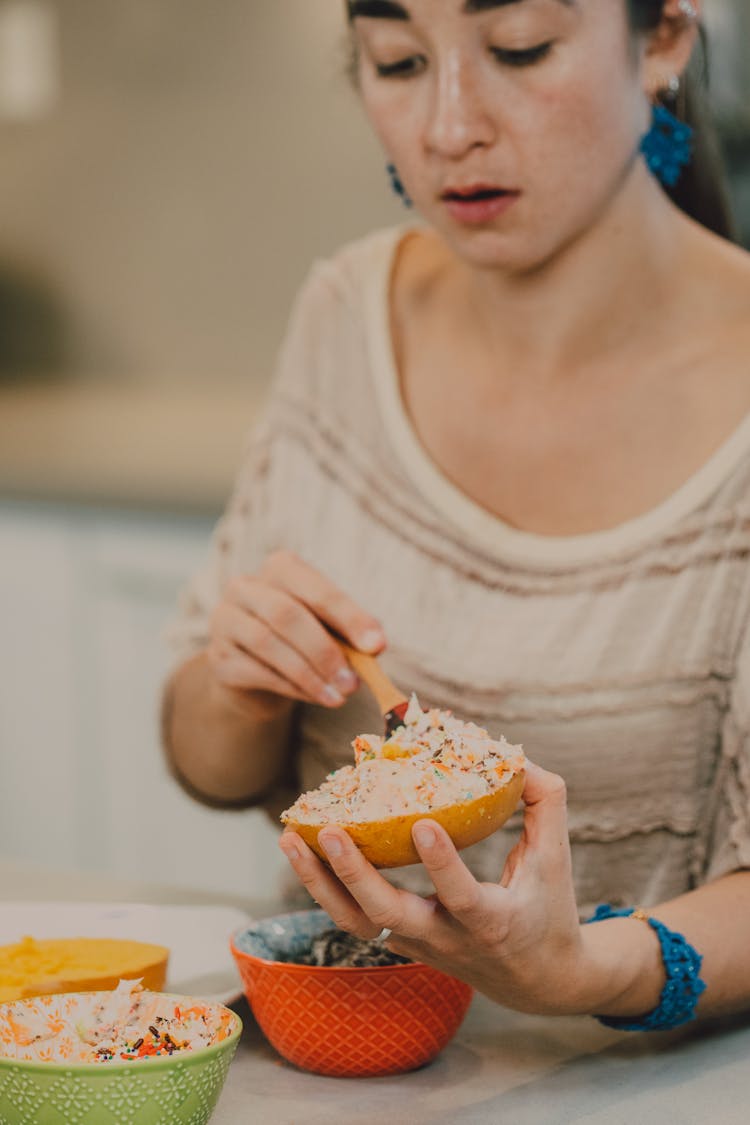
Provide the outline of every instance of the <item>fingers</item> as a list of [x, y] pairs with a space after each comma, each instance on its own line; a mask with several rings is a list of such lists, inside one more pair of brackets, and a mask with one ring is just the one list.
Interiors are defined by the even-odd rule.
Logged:
[[377, 935], [382, 927], [378, 926], [369, 919], [356, 901], [343, 885], [312, 851], [297, 833], [285, 829], [279, 841], [279, 845], [300, 880], [313, 898], [330, 916], [338, 927], [368, 940]]
[[425, 818], [414, 825], [412, 833], [416, 848], [436, 890], [438, 900], [449, 914], [464, 926], [474, 928], [480, 925], [487, 911], [486, 890], [477, 881], [463, 862], [447, 832], [434, 821]]
[[292, 699], [299, 699], [299, 692], [297, 688], [258, 660], [230, 644], [216, 642], [209, 645], [208, 656], [214, 676], [221, 687], [230, 689], [237, 692], [269, 692]]
[[[347, 834], [341, 829], [330, 827], [320, 833], [319, 840], [328, 857], [332, 871], [328, 870], [295, 833], [285, 832], [281, 844], [296, 873], [317, 902], [328, 912], [339, 927], [367, 939], [373, 938], [385, 927], [394, 931], [394, 935], [422, 939], [435, 925], [435, 904], [392, 886], [364, 857]], [[288, 851], [291, 842], [299, 855], [295, 856]]]
[[[215, 610], [211, 626], [213, 647], [212, 662], [217, 668], [223, 663], [235, 687], [241, 684], [247, 690], [279, 690], [290, 697], [338, 708], [359, 685], [357, 677], [329, 630], [329, 626], [351, 639], [361, 650], [376, 651], [384, 646], [385, 639], [380, 625], [316, 570], [289, 552], [277, 552], [269, 557], [258, 575], [238, 576], [228, 583], [223, 600]], [[226, 651], [227, 644], [236, 650], [230, 659]], [[275, 678], [276, 688], [271, 688], [269, 673]], [[259, 664], [267, 670], [259, 679]]]
[[381, 624], [370, 615], [326, 577], [291, 552], [281, 551], [272, 554], [264, 565], [262, 573], [278, 589], [302, 601], [315, 617], [329, 626], [362, 652], [376, 653], [385, 646], [386, 641]]
[[[246, 577], [235, 580], [227, 590], [227, 598], [242, 610], [242, 632], [235, 634], [239, 642], [251, 653], [261, 656], [263, 660], [312, 698], [316, 698], [325, 684], [342, 697], [357, 688], [357, 680], [338, 646], [320, 622], [301, 601], [258, 578]], [[238, 628], [239, 618], [234, 623]]]
[[[225, 642], [214, 646], [213, 657], [223, 656], [224, 666], [233, 677], [232, 687], [277, 690], [294, 698], [311, 700], [326, 706], [340, 706], [347, 695], [357, 688], [357, 678], [339, 661], [344, 669], [336, 671], [328, 678], [286, 638], [276, 633], [262, 616], [256, 616], [252, 609], [268, 614], [265, 594], [260, 594], [256, 605], [254, 579], [232, 587], [231, 596], [244, 602], [242, 606], [225, 601], [217, 607], [212, 622], [213, 634]], [[217, 659], [217, 671], [221, 675], [221, 660]], [[302, 607], [299, 613], [308, 614]]]

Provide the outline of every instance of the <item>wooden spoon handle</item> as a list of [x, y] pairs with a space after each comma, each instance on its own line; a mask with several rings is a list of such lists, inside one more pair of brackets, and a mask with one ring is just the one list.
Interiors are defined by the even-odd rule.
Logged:
[[386, 715], [400, 705], [408, 703], [408, 699], [401, 690], [396, 687], [383, 670], [376, 657], [360, 652], [345, 642], [337, 639], [349, 662], [376, 699], [382, 714]]

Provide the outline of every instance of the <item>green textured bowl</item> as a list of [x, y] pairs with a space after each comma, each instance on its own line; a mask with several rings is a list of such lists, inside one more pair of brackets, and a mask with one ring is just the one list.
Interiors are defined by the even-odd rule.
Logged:
[[[71, 1063], [27, 1061], [0, 1056], [0, 1124], [5, 1125], [204, 1125], [209, 1121], [219, 1097], [242, 1030], [241, 1019], [232, 1012], [234, 1028], [226, 1040], [193, 1052], [146, 1060], [100, 1063]], [[177, 1003], [186, 1004], [190, 998], [170, 995]]]

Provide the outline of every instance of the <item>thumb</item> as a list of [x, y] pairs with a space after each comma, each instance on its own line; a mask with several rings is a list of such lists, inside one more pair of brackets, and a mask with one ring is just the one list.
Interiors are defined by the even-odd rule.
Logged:
[[527, 759], [525, 784], [522, 796], [525, 805], [524, 816], [524, 832], [529, 846], [534, 849], [546, 865], [569, 860], [569, 845], [567, 811], [567, 796], [565, 782], [559, 775], [547, 771]]

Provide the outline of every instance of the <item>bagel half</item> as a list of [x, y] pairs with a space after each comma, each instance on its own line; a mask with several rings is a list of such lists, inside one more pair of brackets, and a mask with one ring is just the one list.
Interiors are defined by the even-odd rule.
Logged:
[[303, 823], [290, 819], [284, 822], [287, 828], [298, 833], [309, 847], [327, 863], [327, 856], [318, 842], [318, 832], [334, 823], [348, 834], [367, 860], [377, 868], [399, 867], [421, 862], [411, 835], [412, 826], [418, 821], [427, 818], [435, 821], [445, 829], [458, 850], [468, 847], [491, 835], [513, 814], [519, 802], [524, 784], [525, 773], [521, 771], [511, 775], [510, 779], [499, 789], [478, 798], [429, 810], [358, 823], [337, 822]]

